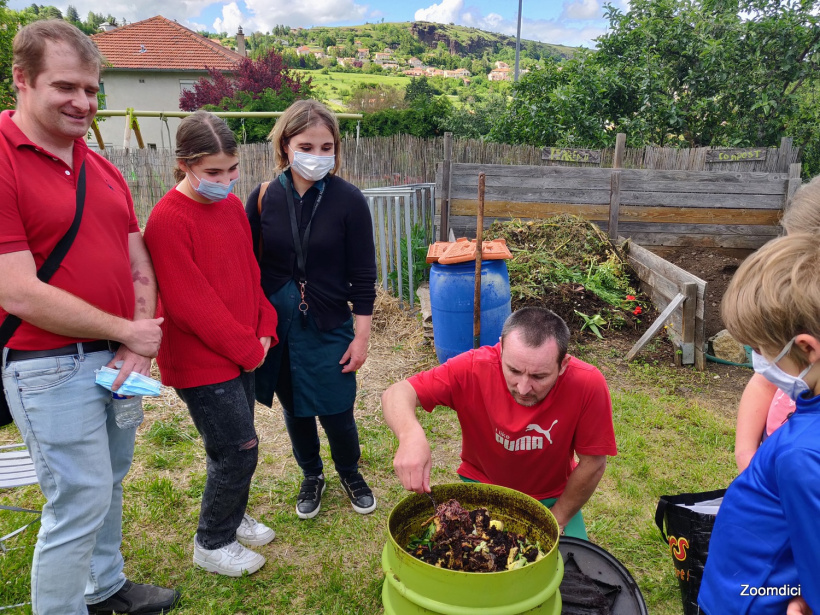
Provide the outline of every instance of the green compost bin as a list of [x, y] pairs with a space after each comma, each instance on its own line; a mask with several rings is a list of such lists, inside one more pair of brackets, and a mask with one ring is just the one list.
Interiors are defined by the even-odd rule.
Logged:
[[382, 567], [386, 575], [382, 591], [382, 600], [386, 615], [442, 614], [447, 615], [514, 615], [519, 614], [560, 615], [562, 604], [558, 589], [563, 576], [563, 561], [558, 552], [558, 524], [551, 512], [537, 500], [515, 490], [493, 485], [474, 483], [454, 483], [434, 486], [431, 493], [439, 504], [455, 498], [468, 510], [485, 507], [493, 518], [503, 522], [505, 529], [526, 535], [530, 540], [538, 541], [546, 556], [538, 561], [516, 570], [488, 573], [455, 571], [436, 567], [413, 557], [405, 549], [412, 536], [420, 534], [424, 523], [434, 513], [429, 497], [417, 494], [410, 494], [395, 506], [388, 519], [388, 539], [382, 553]]

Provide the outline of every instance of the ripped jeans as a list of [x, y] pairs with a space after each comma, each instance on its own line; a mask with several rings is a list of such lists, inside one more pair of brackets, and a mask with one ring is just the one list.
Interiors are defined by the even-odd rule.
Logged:
[[236, 541], [236, 533], [247, 507], [251, 480], [257, 464], [258, 454], [258, 441], [254, 426], [254, 374], [243, 372], [238, 377], [226, 382], [176, 390], [180, 397], [186, 404], [193, 421], [203, 440], [207, 458], [207, 477], [201, 505], [197, 534], [198, 543], [206, 549], [217, 549]]

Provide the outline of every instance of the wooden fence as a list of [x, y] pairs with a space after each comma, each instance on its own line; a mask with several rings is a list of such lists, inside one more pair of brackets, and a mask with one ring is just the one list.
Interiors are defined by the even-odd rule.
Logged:
[[[342, 142], [343, 164], [339, 175], [363, 189], [408, 184], [436, 182], [436, 167], [445, 157], [447, 138], [423, 139], [406, 135], [389, 137], [360, 138], [346, 137]], [[621, 167], [626, 169], [711, 170], [757, 172], [788, 172], [790, 164], [799, 160], [799, 150], [792, 148], [790, 139], [784, 139], [780, 148], [766, 148], [766, 159], [723, 163], [706, 162], [711, 148], [683, 149], [655, 148], [627, 148], [623, 151]], [[123, 172], [131, 189], [140, 221], [144, 224], [152, 207], [173, 185], [174, 154], [169, 150], [129, 150], [109, 148], [103, 154]], [[451, 139], [451, 162], [477, 164], [529, 165], [547, 167], [558, 166], [570, 168], [613, 167], [614, 149], [601, 149], [601, 162], [594, 164], [543, 160], [544, 148], [501, 144], [465, 139]], [[235, 191], [243, 201], [256, 185], [271, 178], [274, 158], [270, 143], [244, 144], [239, 147], [241, 176]]]
[[449, 224], [456, 236], [474, 236], [478, 200], [477, 189], [479, 172], [486, 174], [484, 223], [486, 227], [495, 219], [526, 218], [543, 218], [563, 213], [579, 215], [608, 230], [611, 238], [624, 236], [643, 246], [692, 246], [755, 249], [779, 233], [778, 222], [783, 209], [800, 183], [800, 164], [793, 164], [790, 173], [723, 172], [711, 171], [663, 171], [643, 169], [618, 169], [462, 164], [453, 162], [449, 175], [444, 172], [446, 160], [440, 167], [436, 182], [440, 211], [449, 213], [441, 223], [442, 229]]

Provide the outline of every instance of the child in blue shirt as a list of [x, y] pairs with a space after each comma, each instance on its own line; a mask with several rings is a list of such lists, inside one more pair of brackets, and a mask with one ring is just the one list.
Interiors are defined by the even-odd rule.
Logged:
[[746, 260], [738, 270], [723, 298], [722, 317], [730, 333], [740, 342], [749, 345], [769, 363], [758, 372], [796, 401], [796, 410], [787, 422], [762, 444], [749, 465], [728, 489], [714, 525], [698, 603], [707, 615], [809, 613], [808, 608], [820, 613], [820, 425], [820, 292], [820, 243], [815, 235], [793, 234], [771, 241]]

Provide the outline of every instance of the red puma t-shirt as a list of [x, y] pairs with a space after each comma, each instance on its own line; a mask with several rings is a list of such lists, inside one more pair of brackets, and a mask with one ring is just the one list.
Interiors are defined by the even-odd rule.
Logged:
[[560, 496], [575, 465], [574, 455], [617, 455], [610, 396], [604, 377], [597, 368], [573, 357], [544, 400], [532, 408], [523, 406], [514, 401], [507, 388], [501, 367], [500, 344], [466, 352], [431, 370], [415, 375], [409, 379], [424, 409], [430, 412], [438, 405], [448, 406], [457, 412], [462, 432], [461, 464], [457, 472], [466, 478], [515, 489], [540, 500]]

